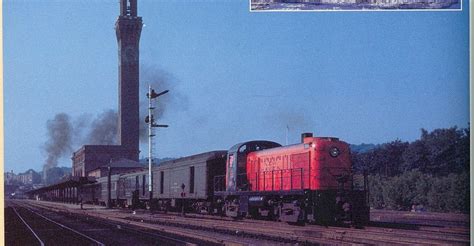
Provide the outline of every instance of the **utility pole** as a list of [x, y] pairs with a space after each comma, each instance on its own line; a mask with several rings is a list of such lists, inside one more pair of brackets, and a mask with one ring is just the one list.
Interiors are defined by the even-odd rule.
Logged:
[[110, 208], [112, 207], [111, 202], [111, 171], [112, 167], [111, 166], [112, 161], [111, 159], [108, 166], [108, 170], [107, 189], [107, 208], [111, 209]]
[[145, 121], [148, 125], [148, 153], [149, 151], [148, 160], [148, 174], [149, 180], [148, 184], [149, 198], [149, 204], [151, 209], [151, 205], [153, 196], [152, 191], [153, 191], [152, 182], [152, 174], [153, 154], [153, 143], [152, 138], [155, 136], [153, 132], [153, 127], [168, 127], [168, 125], [163, 125], [155, 124], [153, 113], [155, 108], [153, 105], [153, 100], [160, 96], [165, 94], [169, 92], [169, 89], [159, 93], [156, 93], [149, 84], [149, 89], [147, 95], [148, 100], [149, 98], [148, 116], [145, 117]]

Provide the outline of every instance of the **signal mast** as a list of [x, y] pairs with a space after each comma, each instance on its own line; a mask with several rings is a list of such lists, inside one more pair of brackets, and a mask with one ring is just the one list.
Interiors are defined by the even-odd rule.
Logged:
[[156, 124], [154, 120], [153, 112], [155, 108], [153, 105], [154, 99], [169, 92], [169, 89], [159, 93], [156, 93], [149, 84], [149, 89], [146, 95], [149, 101], [148, 114], [145, 118], [145, 121], [148, 125], [148, 153], [149, 151], [148, 160], [148, 174], [149, 180], [148, 189], [150, 197], [150, 207], [153, 198], [152, 193], [152, 174], [153, 154], [153, 138], [155, 135], [153, 129], [156, 127], [168, 127], [168, 125]]

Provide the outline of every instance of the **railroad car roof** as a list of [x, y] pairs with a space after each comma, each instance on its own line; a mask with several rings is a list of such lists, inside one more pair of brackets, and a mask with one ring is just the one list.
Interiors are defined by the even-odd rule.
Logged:
[[218, 150], [216, 151], [212, 151], [198, 154], [180, 158], [168, 161], [162, 162], [159, 166], [173, 165], [178, 163], [190, 161], [192, 160], [198, 162], [204, 161], [208, 161], [213, 159], [225, 157], [227, 153], [227, 151], [223, 150]]
[[143, 167], [139, 168], [127, 171], [128, 172], [123, 172], [116, 175], [124, 176], [135, 175], [143, 173], [147, 173], [148, 171], [148, 166], [146, 167], [141, 166]]

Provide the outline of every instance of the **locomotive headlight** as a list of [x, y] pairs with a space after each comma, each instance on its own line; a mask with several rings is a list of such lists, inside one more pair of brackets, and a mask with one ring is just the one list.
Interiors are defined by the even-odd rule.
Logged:
[[330, 155], [333, 157], [337, 157], [340, 153], [339, 149], [336, 147], [332, 147], [330, 150]]

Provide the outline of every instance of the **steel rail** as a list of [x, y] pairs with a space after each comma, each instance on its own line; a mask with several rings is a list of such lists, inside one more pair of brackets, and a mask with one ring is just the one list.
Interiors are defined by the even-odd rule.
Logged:
[[[147, 231], [142, 231], [138, 229], [133, 228], [129, 226], [125, 225], [125, 223], [116, 223], [105, 220], [101, 220], [95, 217], [93, 219], [91, 216], [90, 220], [91, 219], [98, 223], [102, 224], [106, 224], [113, 227], [117, 227], [119, 225], [122, 230], [126, 230], [136, 234], [142, 234], [151, 236], [155, 237], [174, 242], [180, 244], [188, 246], [192, 246], [197, 244], [186, 241], [179, 239], [174, 238], [164, 235]], [[66, 212], [64, 211], [59, 211], [62, 212]], [[41, 208], [44, 209], [46, 208]]]
[[41, 246], [44, 246], [44, 243], [34, 231], [26, 222], [22, 217], [16, 210], [14, 207], [12, 207], [14, 212], [16, 213], [16, 214], [27, 227], [33, 234], [40, 243]]
[[129, 226], [123, 224], [125, 223], [116, 223], [103, 220], [100, 220], [96, 218], [92, 219], [95, 220], [103, 224], [107, 224], [115, 227], [119, 225], [121, 229], [123, 229], [137, 233], [148, 235], [160, 238], [167, 240], [172, 241], [183, 244], [183, 245], [187, 245], [191, 246], [192, 245], [197, 245], [183, 240], [174, 238], [156, 233], [146, 231], [142, 231], [138, 229], [132, 228]]
[[105, 244], [94, 239], [82, 233], [67, 226], [53, 220], [44, 216], [44, 215], [38, 213], [26, 207], [22, 207], [33, 213], [61, 227], [71, 231], [84, 237], [94, 242], [98, 245], [101, 246], [105, 246]]

